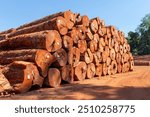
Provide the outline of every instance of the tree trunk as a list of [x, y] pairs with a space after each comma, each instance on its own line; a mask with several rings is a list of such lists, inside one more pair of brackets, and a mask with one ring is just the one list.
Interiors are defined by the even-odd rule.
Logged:
[[10, 64], [2, 69], [2, 72], [8, 80], [13, 87], [16, 93], [20, 93], [27, 92], [32, 86], [37, 85], [41, 87], [43, 83], [43, 81], [44, 79], [40, 76], [36, 66], [33, 63], [21, 61], [14, 61], [14, 62]]
[[29, 34], [21, 35], [15, 37], [0, 41], [0, 49], [2, 50], [19, 49], [45, 49], [49, 51], [49, 52], [53, 52], [61, 48], [62, 46], [62, 41], [60, 36], [58, 32], [54, 30], [50, 30], [52, 31], [45, 31], [34, 33]]
[[94, 78], [94, 77], [96, 73], [95, 65], [93, 63], [89, 63], [87, 66], [87, 78], [89, 79]]
[[26, 50], [18, 50], [4, 51], [0, 52], [0, 64], [4, 65], [7, 64], [8, 64], [14, 61], [27, 61], [36, 63], [37, 66], [39, 70], [41, 75], [44, 77], [48, 76], [47, 75], [48, 67], [57, 59], [47, 51], [45, 50], [32, 49], [28, 49]]

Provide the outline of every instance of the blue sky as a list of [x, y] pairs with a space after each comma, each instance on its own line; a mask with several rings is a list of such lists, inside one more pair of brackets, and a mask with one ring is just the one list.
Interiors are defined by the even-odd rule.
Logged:
[[113, 25], [117, 27], [119, 29], [123, 31], [127, 34], [130, 31], [134, 31], [139, 24], [140, 24], [141, 20], [146, 14], [150, 13], [150, 0], [23, 0], [0, 0], [0, 31], [1, 31], [14, 27], [14, 28], [25, 23], [35, 20], [47, 15], [55, 13], [60, 11], [64, 11], [69, 9], [73, 11], [74, 12], [80, 12], [82, 16], [83, 15], [88, 15], [90, 19], [91, 18], [98, 16], [102, 19], [104, 19], [107, 25]]

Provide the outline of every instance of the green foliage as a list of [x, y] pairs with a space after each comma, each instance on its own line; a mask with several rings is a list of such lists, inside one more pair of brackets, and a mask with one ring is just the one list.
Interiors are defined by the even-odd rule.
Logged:
[[128, 34], [128, 37], [127, 38], [131, 47], [131, 51], [134, 55], [135, 54], [141, 55], [150, 54], [150, 14], [146, 15], [142, 20], [142, 23], [138, 26], [135, 32], [130, 31]]

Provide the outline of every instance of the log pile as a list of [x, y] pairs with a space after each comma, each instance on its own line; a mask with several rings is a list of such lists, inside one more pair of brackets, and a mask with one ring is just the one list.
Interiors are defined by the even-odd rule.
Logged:
[[12, 89], [16, 93], [20, 93], [25, 92], [29, 90], [33, 87], [41, 87], [45, 86], [52, 87], [58, 87], [61, 83], [65, 82], [72, 83], [75, 81], [82, 81], [85, 79], [90, 79], [96, 77], [100, 78], [102, 76], [109, 75], [113, 75], [117, 73], [132, 71], [133, 69], [133, 58], [130, 52], [130, 46], [125, 38], [124, 33], [120, 31], [113, 26], [106, 26], [104, 21], [97, 17], [90, 20], [87, 15], [81, 16], [80, 14], [74, 13], [69, 10], [68, 11], [56, 13], [57, 14], [50, 15], [40, 19], [27, 24], [25, 24], [15, 29], [13, 28], [6, 31], [0, 32], [0, 79], [6, 79], [5, 82], [8, 86], [3, 87], [1, 82], [0, 86], [4, 90]]

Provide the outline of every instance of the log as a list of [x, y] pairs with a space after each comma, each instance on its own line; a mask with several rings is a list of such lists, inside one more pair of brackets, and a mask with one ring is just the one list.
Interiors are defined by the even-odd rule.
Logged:
[[113, 75], [117, 73], [117, 62], [115, 60], [111, 62], [112, 72]]
[[87, 66], [85, 62], [80, 61], [75, 68], [75, 75], [74, 80], [77, 81], [82, 81], [86, 78]]
[[123, 52], [123, 46], [121, 44], [120, 46], [119, 49], [120, 47], [119, 51], [122, 56]]
[[5, 65], [10, 63], [14, 61], [23, 61], [34, 62], [37, 66], [39, 70], [41, 75], [44, 77], [48, 76], [47, 75], [48, 67], [57, 59], [47, 51], [46, 50], [30, 49], [25, 49], [23, 50], [16, 50], [4, 51], [0, 52], [0, 64]]
[[122, 57], [120, 53], [117, 53], [116, 56], [116, 61], [119, 65], [121, 62]]
[[105, 51], [103, 52], [102, 53], [102, 61], [105, 62], [106, 62], [108, 55], [109, 54]]
[[78, 29], [77, 28], [73, 28], [71, 31], [71, 32], [68, 33], [68, 37], [69, 35], [73, 40], [74, 43], [77, 44], [80, 38], [78, 37], [80, 37], [80, 33]]
[[63, 81], [65, 81], [69, 83], [73, 83], [74, 80], [73, 75], [74, 75], [73, 72], [73, 67], [70, 65], [66, 65], [60, 68], [61, 73], [61, 77]]
[[43, 82], [41, 81], [45, 80], [40, 76], [37, 68], [33, 63], [21, 61], [14, 61], [14, 62], [8, 65], [2, 69], [2, 72], [8, 80], [13, 87], [13, 88], [16, 94], [17, 93], [23, 93], [29, 91], [31, 87], [35, 85], [42, 86]]
[[30, 33], [42, 31], [47, 30], [58, 30], [61, 35], [66, 35], [68, 32], [67, 22], [66, 21], [63, 17], [60, 16], [58, 17], [45, 22], [35, 25], [21, 29], [20, 29], [15, 32], [8, 34], [9, 39], [11, 37], [20, 35]]
[[121, 63], [118, 63], [117, 66], [117, 72], [120, 73], [122, 72], [122, 67]]
[[52, 62], [52, 66], [57, 67], [61, 67], [66, 65], [68, 60], [67, 54], [65, 50], [62, 48], [58, 50], [52, 55], [56, 58], [56, 60], [53, 64]]
[[13, 90], [13, 89], [6, 77], [5, 77], [1, 71], [0, 72], [0, 96], [1, 94], [1, 93], [6, 92], [12, 92]]
[[100, 51], [98, 51], [93, 54], [94, 56], [94, 63], [97, 65], [99, 65], [100, 61], [101, 63], [103, 59], [102, 56], [102, 55]]
[[80, 53], [84, 53], [87, 49], [87, 45], [86, 40], [79, 40], [78, 42], [78, 46]]
[[90, 21], [90, 26], [91, 30], [93, 33], [97, 33], [98, 29], [98, 24], [95, 18]]
[[110, 64], [107, 69], [108, 69], [108, 73], [107, 71], [108, 75], [110, 75], [112, 74], [112, 66]]
[[109, 57], [107, 57], [106, 62], [107, 66], [110, 66], [111, 62], [111, 58]]
[[93, 63], [89, 63], [87, 66], [87, 78], [89, 79], [94, 78], [94, 77], [96, 73], [95, 65]]
[[[130, 67], [129, 65], [129, 70], [132, 71], [133, 71], [134, 65], [134, 61], [132, 60], [133, 61], [129, 61]], [[149, 61], [149, 65], [150, 67], [150, 63]]]
[[70, 49], [68, 53], [68, 63], [74, 67], [79, 63], [80, 59], [80, 50], [78, 48], [74, 47]]
[[3, 35], [13, 32], [17, 31], [15, 30], [17, 29], [12, 28], [10, 29], [9, 29], [5, 31], [0, 32], [0, 36]]
[[84, 55], [84, 60], [87, 64], [92, 63], [94, 58], [93, 59], [93, 55], [90, 49], [88, 48]]
[[88, 28], [86, 34], [86, 41], [90, 41], [93, 40], [94, 37], [92, 33], [90, 28]]
[[90, 22], [88, 16], [87, 15], [81, 16], [80, 15], [80, 14], [77, 16], [76, 25], [83, 25], [87, 27], [88, 27]]
[[113, 48], [110, 50], [110, 58], [113, 60], [115, 60], [116, 56], [115, 51]]
[[70, 36], [66, 35], [65, 34], [62, 38], [62, 41], [63, 45], [62, 43], [64, 49], [65, 48], [68, 52], [71, 47], [72, 49], [73, 44], [73, 40]]
[[114, 48], [116, 53], [120, 52], [119, 51], [119, 46], [118, 42], [116, 42]]
[[91, 40], [88, 44], [88, 48], [90, 48], [91, 52], [94, 52], [98, 50], [98, 45], [96, 41], [95, 40]]
[[94, 34], [93, 39], [98, 43], [100, 39], [98, 34], [96, 34], [98, 33]]
[[102, 75], [105, 76], [107, 75], [108, 71], [107, 64], [105, 63], [103, 63], [102, 68]]
[[60, 36], [58, 32], [54, 30], [50, 30], [52, 31], [45, 31], [34, 33], [29, 34], [21, 35], [15, 37], [0, 41], [0, 49], [2, 50], [19, 49], [45, 49], [49, 51], [49, 52], [53, 52], [61, 48], [62, 46], [62, 41]]
[[43, 85], [48, 87], [52, 87], [55, 88], [60, 86], [61, 82], [61, 76], [60, 71], [56, 68], [49, 68], [48, 72], [48, 76], [44, 81]]
[[102, 74], [103, 70], [103, 68], [102, 64], [100, 64], [96, 66], [96, 76], [98, 76], [100, 78]]
[[3, 40], [7, 39], [7, 35], [6, 34], [2, 34], [1, 36], [0, 34], [0, 41]]

